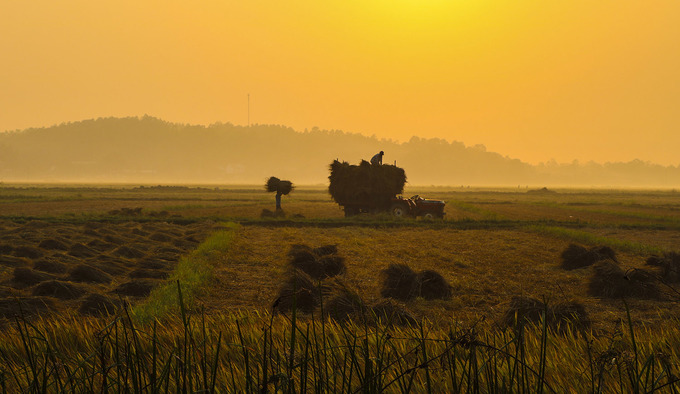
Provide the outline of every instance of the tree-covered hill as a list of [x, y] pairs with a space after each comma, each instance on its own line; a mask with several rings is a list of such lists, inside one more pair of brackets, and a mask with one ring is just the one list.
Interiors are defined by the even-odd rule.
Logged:
[[281, 125], [255, 125], [248, 127], [225, 124], [205, 126], [175, 124], [146, 116], [141, 118], [104, 118], [62, 124], [46, 128], [34, 128], [0, 134], [0, 181], [186, 183], [259, 183], [274, 174], [299, 184], [321, 184], [327, 182], [328, 166], [335, 158], [357, 164], [361, 159], [367, 160], [379, 150], [385, 151], [384, 161], [397, 164], [406, 170], [409, 183], [416, 185], [508, 185], [641, 186], [674, 187], [680, 183], [680, 168], [672, 166], [666, 167], [636, 160], [628, 163], [546, 164], [535, 166], [491, 152], [481, 146], [467, 147], [463, 143], [415, 137], [403, 143], [339, 131], [313, 129], [302, 133]]

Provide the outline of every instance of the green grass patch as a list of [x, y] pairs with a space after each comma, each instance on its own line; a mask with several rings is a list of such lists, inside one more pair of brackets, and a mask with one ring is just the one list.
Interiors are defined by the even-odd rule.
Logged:
[[226, 223], [224, 228], [213, 233], [207, 240], [202, 243], [190, 254], [181, 258], [176, 267], [165, 284], [154, 289], [146, 300], [133, 308], [133, 314], [139, 321], [144, 322], [164, 317], [170, 312], [179, 310], [177, 286], [178, 280], [181, 286], [185, 305], [190, 309], [196, 292], [208, 283], [213, 276], [215, 261], [229, 249], [239, 225], [233, 223]]
[[617, 250], [635, 253], [640, 255], [659, 254], [664, 253], [663, 249], [642, 243], [622, 240], [593, 234], [583, 230], [568, 228], [551, 226], [537, 225], [529, 225], [527, 229], [541, 234], [591, 245], [603, 245], [611, 247]]

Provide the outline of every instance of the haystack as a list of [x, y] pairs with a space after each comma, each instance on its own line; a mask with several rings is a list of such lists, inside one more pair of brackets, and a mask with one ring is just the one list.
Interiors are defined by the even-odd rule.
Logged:
[[652, 266], [657, 266], [661, 268], [660, 275], [664, 282], [669, 283], [676, 283], [680, 282], [680, 254], [675, 252], [671, 252], [669, 253], [665, 253], [662, 257], [658, 256], [652, 256], [646, 260], [646, 264]]
[[318, 262], [322, 267], [323, 273], [323, 277], [333, 277], [344, 274], [346, 271], [346, 267], [344, 262], [344, 258], [340, 256], [326, 255], [319, 258]]
[[325, 246], [318, 247], [311, 250], [319, 256], [333, 255], [338, 253], [337, 245], [323, 245]]
[[265, 189], [269, 192], [275, 192], [279, 193], [283, 195], [288, 195], [294, 188], [292, 182], [285, 180], [281, 180], [276, 177], [270, 177], [265, 184]]
[[[346, 273], [346, 268], [343, 257], [335, 255], [325, 255], [321, 256], [314, 252], [328, 247], [316, 248], [312, 248], [306, 245], [298, 244], [293, 244], [288, 252], [289, 260], [289, 265], [294, 268], [304, 272], [314, 279], [322, 279], [332, 277]], [[334, 251], [337, 252], [337, 247]]]
[[383, 299], [370, 307], [366, 315], [370, 323], [377, 324], [383, 324], [389, 326], [396, 325], [400, 326], [411, 325], [415, 325], [418, 321], [411, 311], [402, 304], [390, 299]]
[[514, 326], [519, 323], [528, 323], [537, 324], [541, 322], [543, 314], [549, 315], [549, 313], [544, 302], [534, 298], [524, 296], [520, 297], [516, 296], [510, 300], [508, 308], [502, 318], [502, 323], [507, 326]]
[[330, 294], [328, 299], [324, 306], [324, 311], [327, 316], [339, 322], [349, 320], [362, 321], [366, 311], [366, 307], [364, 302], [356, 291], [340, 281], [335, 280], [330, 287]]
[[392, 298], [403, 301], [407, 301], [416, 297], [419, 293], [418, 276], [411, 268], [404, 264], [390, 264], [388, 268], [381, 271], [382, 280], [381, 291], [380, 293], [382, 297], [388, 298]]
[[407, 301], [417, 297], [422, 297], [429, 300], [436, 299], [447, 299], [451, 297], [451, 287], [441, 274], [431, 270], [423, 270], [417, 274], [407, 266], [403, 264], [391, 264], [389, 267], [381, 272], [382, 278], [381, 296], [403, 301]]
[[437, 299], [450, 299], [452, 292], [451, 287], [441, 274], [435, 271], [429, 270], [425, 270], [417, 273], [417, 279], [420, 296], [428, 300]]
[[370, 204], [377, 207], [389, 205], [390, 199], [396, 195], [403, 193], [404, 186], [406, 182], [406, 175], [403, 169], [393, 165], [372, 165], [364, 160], [358, 165], [353, 165], [335, 160], [330, 165], [329, 192], [334, 201], [342, 205], [355, 203]]
[[625, 297], [646, 298], [659, 298], [660, 292], [658, 282], [651, 272], [641, 269], [633, 269], [625, 273], [618, 265], [611, 261], [602, 261], [593, 265], [593, 273], [589, 285], [589, 293], [594, 296], [613, 298]]
[[290, 258], [289, 263], [290, 266], [305, 273], [314, 279], [321, 279], [324, 275], [324, 271], [323, 267], [318, 260], [318, 257], [313, 252], [304, 250], [297, 250], [293, 253], [292, 249], [289, 253]]
[[614, 262], [618, 262], [616, 255], [613, 249], [607, 246], [596, 246], [589, 249], [579, 245], [571, 244], [561, 253], [562, 262], [562, 266], [564, 269], [571, 270], [590, 266], [599, 261], [610, 260]]
[[584, 306], [577, 301], [573, 300], [558, 303], [551, 305], [534, 298], [524, 296], [522, 297], [513, 297], [509, 303], [508, 308], [502, 318], [502, 323], [507, 326], [512, 327], [520, 323], [527, 323], [541, 326], [544, 321], [548, 328], [555, 332], [567, 332], [570, 328], [576, 330], [581, 330], [590, 326], [590, 320]]
[[291, 311], [295, 299], [296, 310], [305, 313], [312, 313], [316, 307], [320, 304], [321, 291], [310, 276], [299, 270], [294, 270], [290, 272], [280, 288], [278, 296], [273, 307], [275, 311]]

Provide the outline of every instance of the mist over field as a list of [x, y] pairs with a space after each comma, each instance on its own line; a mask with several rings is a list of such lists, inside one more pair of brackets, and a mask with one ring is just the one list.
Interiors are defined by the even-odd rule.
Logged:
[[102, 182], [259, 184], [272, 174], [292, 181], [297, 184], [327, 184], [328, 166], [335, 159], [357, 164], [381, 150], [385, 152], [384, 161], [405, 168], [410, 185], [483, 186], [518, 186], [522, 187], [557, 186], [614, 187], [676, 187], [680, 182], [680, 167], [664, 166], [638, 160], [612, 163], [576, 162], [561, 164], [554, 162], [531, 165], [518, 158], [507, 157], [501, 152], [489, 152], [483, 145], [467, 146], [460, 142], [414, 137], [403, 143], [335, 130], [297, 130], [281, 125], [255, 125], [248, 127], [226, 123], [207, 126], [176, 124], [147, 116], [120, 118], [102, 118], [62, 124], [46, 128], [33, 128], [0, 134], [0, 182]]

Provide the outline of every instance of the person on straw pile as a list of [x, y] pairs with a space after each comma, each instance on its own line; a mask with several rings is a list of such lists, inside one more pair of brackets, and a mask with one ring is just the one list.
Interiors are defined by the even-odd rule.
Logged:
[[370, 163], [374, 165], [382, 165], [382, 160], [384, 153], [385, 152], [381, 151], [375, 155], [371, 158]]

